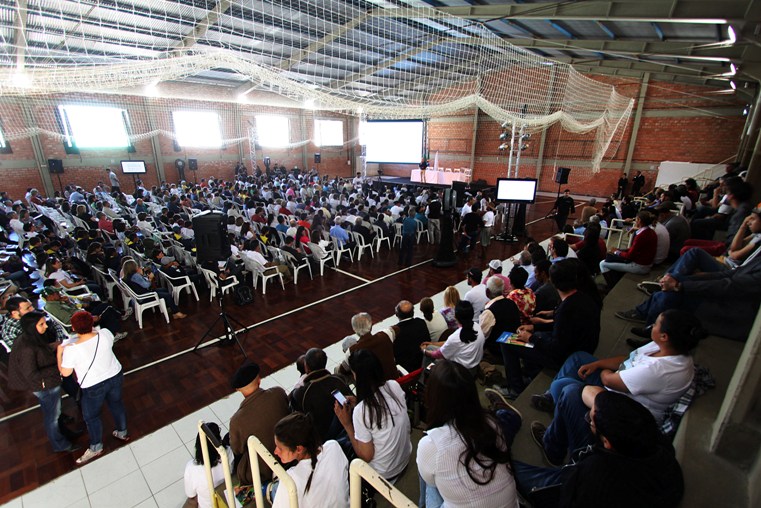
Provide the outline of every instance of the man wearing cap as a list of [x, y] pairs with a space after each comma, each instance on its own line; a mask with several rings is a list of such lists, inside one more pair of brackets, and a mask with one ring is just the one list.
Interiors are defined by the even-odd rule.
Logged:
[[486, 289], [486, 285], [480, 282], [482, 279], [482, 273], [480, 269], [476, 268], [471, 268], [467, 273], [467, 282], [471, 289], [464, 295], [463, 299], [470, 302], [474, 311], [474, 322], [479, 322], [480, 315], [483, 310], [490, 299], [487, 294]]
[[[230, 383], [234, 389], [242, 394], [244, 398], [235, 414], [231, 417], [229, 429], [230, 445], [235, 457], [235, 467], [239, 481], [245, 485], [252, 485], [253, 481], [247, 447], [248, 436], [256, 436], [272, 454], [275, 448], [274, 435], [274, 427], [279, 420], [289, 414], [288, 401], [285, 391], [279, 386], [268, 389], [260, 388], [261, 381], [260, 368], [256, 363], [248, 362], [237, 370]], [[259, 464], [262, 481], [270, 481], [272, 477], [272, 470], [260, 459]]]
[[489, 269], [487, 274], [480, 283], [486, 285], [489, 278], [493, 276], [498, 278], [503, 281], [504, 293], [505, 298], [509, 293], [511, 289], [509, 278], [502, 274], [503, 266], [502, 262], [497, 259], [492, 259], [488, 265]]

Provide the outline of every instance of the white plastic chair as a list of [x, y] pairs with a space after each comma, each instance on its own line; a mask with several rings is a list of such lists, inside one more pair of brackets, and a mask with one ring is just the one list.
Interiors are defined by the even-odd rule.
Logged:
[[[312, 258], [319, 263], [320, 269], [320, 275], [323, 276], [324, 274], [324, 265], [329, 262], [333, 262], [335, 267], [335, 260], [331, 252], [325, 251], [315, 244], [311, 242], [307, 243], [307, 245], [311, 253]], [[320, 256], [318, 252], [323, 252], [325, 256]]]
[[392, 247], [396, 245], [398, 239], [400, 247], [401, 247], [403, 235], [402, 237], [402, 224], [400, 223], [394, 223], [393, 225], [395, 230], [394, 237], [392, 243]]
[[170, 321], [168, 310], [165, 301], [154, 291], [142, 294], [138, 294], [125, 282], [119, 281], [120, 286], [125, 290], [135, 307], [134, 314], [141, 330], [143, 327], [143, 320], [142, 316], [144, 311], [150, 309], [155, 309], [157, 306], [163, 314], [168, 325]]
[[343, 246], [340, 246], [337, 238], [331, 236], [331, 240], [333, 244], [333, 251], [335, 258], [335, 266], [337, 267], [339, 266], [342, 253], [347, 252], [349, 255], [351, 262], [353, 262], [353, 258], [352, 249], [347, 246], [349, 245], [345, 242]]
[[418, 219], [414, 219], [416, 223], [416, 243], [420, 244], [420, 239], [426, 232], [424, 225], [422, 221]]
[[183, 289], [188, 294], [192, 293], [195, 297], [196, 301], [200, 301], [195, 286], [187, 275], [177, 277], [173, 277], [160, 270], [160, 267], [155, 265], [155, 271], [158, 272], [159, 276], [165, 283], [165, 287], [171, 291], [175, 304], [179, 304], [179, 297]]
[[356, 232], [352, 232], [351, 234], [356, 244], [357, 248], [357, 261], [361, 260], [361, 257], [364, 250], [369, 250], [371, 257], [375, 258], [374, 257], [372, 246], [372, 244], [366, 243], [364, 237], [360, 233]]
[[282, 274], [278, 271], [277, 267], [266, 267], [260, 263], [245, 255], [240, 257], [243, 259], [245, 268], [252, 273], [254, 290], [258, 288], [258, 279], [262, 279], [262, 295], [266, 294], [267, 282], [273, 278], [278, 277], [280, 281], [282, 289], [284, 290], [284, 280]]
[[116, 284], [111, 278], [108, 273], [105, 272], [96, 266], [95, 265], [91, 265], [93, 275], [96, 280], [101, 286], [106, 288], [107, 293], [109, 301], [113, 301], [114, 291]]
[[[210, 289], [210, 303], [216, 297], [218, 277], [216, 273], [211, 270], [200, 268], [201, 271]], [[230, 276], [224, 279], [225, 283], [220, 285], [223, 296], [232, 290], [239, 282], [235, 276]], [[232, 280], [232, 283], [227, 282]]]
[[382, 243], [385, 241], [390, 250], [391, 248], [391, 243], [389, 237], [384, 234], [383, 230], [380, 226], [376, 225], [372, 225], [372, 228], [376, 235], [373, 240], [373, 245], [375, 246], [376, 252], [379, 252]]
[[285, 251], [281, 251], [286, 261], [291, 268], [293, 272], [294, 278], [294, 284], [297, 284], [298, 276], [299, 271], [304, 268], [307, 268], [311, 279], [313, 280], [313, 276], [311, 266], [307, 257], [304, 257], [300, 263], [294, 255], [289, 252]]

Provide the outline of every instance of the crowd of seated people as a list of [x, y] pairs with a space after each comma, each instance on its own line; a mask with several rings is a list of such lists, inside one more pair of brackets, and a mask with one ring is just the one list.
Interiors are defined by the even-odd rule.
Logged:
[[[601, 219], [589, 209], [586, 242], [574, 250], [561, 237], [552, 238], [548, 251], [529, 241], [506, 278], [500, 263], [490, 262], [487, 278], [479, 266], [468, 271], [469, 292], [461, 295], [453, 285], [444, 292], [444, 307], [436, 311], [432, 299], [421, 301], [419, 318], [411, 301], [401, 300], [394, 310], [399, 322], [373, 334], [371, 317], [363, 312], [350, 319], [354, 335], [345, 341], [347, 357], [339, 373], [329, 373], [325, 353], [317, 348], [304, 353], [304, 378], [290, 395], [280, 388], [262, 389], [260, 367], [250, 362], [236, 371], [231, 385], [245, 397], [229, 424], [229, 444], [239, 482], [253, 484], [245, 439], [254, 434], [287, 466], [297, 485], [298, 498], [311, 506], [346, 506], [347, 498], [346, 468], [350, 459], [360, 456], [391, 484], [404, 474], [412, 454], [406, 393], [396, 380], [432, 361], [425, 393], [429, 431], [417, 447], [422, 499], [427, 507], [448, 506], [517, 506], [517, 492], [524, 493], [550, 477], [579, 499], [616, 500], [613, 489], [594, 488], [583, 471], [605, 469], [620, 484], [628, 463], [646, 458], [659, 467], [639, 471], [643, 483], [668, 487], [671, 501], [681, 498], [681, 475], [670, 448], [656, 433], [664, 408], [678, 400], [692, 383], [690, 351], [697, 342], [699, 323], [709, 332], [718, 333], [705, 324], [705, 314], [694, 309], [721, 301], [739, 310], [733, 336], [741, 340], [758, 308], [761, 262], [755, 254], [761, 228], [761, 209], [751, 209], [739, 220], [749, 187], [729, 177], [723, 182], [734, 210], [726, 225], [735, 224], [726, 252], [735, 264], [713, 257], [712, 245], [699, 243], [681, 254], [659, 283], [661, 289], [640, 306], [620, 315], [652, 327], [641, 332], [651, 338], [626, 358], [599, 360], [593, 357], [599, 341], [602, 299], [592, 280], [595, 255], [600, 256], [601, 227], [616, 211]], [[103, 327], [118, 334], [122, 314], [106, 304], [107, 294], [86, 262], [116, 274], [136, 292], [154, 290], [178, 319], [183, 316], [169, 292], [155, 287], [152, 269], [193, 271], [193, 210], [220, 209], [229, 215], [228, 231], [240, 256], [248, 256], [285, 274], [292, 268], [266, 255], [272, 245], [317, 261], [336, 247], [351, 246], [353, 230], [361, 236], [383, 234], [393, 223], [426, 211], [429, 193], [390, 192], [382, 195], [348, 181], [278, 175], [242, 176], [232, 183], [210, 179], [198, 185], [161, 185], [149, 190], [140, 186], [133, 196], [106, 193], [102, 184], [89, 193], [80, 188], [44, 201], [37, 192], [25, 205], [6, 204], [7, 231], [22, 235], [14, 247], [19, 258], [5, 270], [23, 289], [37, 269], [44, 274], [47, 304], [68, 312], [59, 293], [79, 290], [98, 297], [90, 311], [101, 317]], [[552, 468], [543, 477], [526, 465], [510, 463], [509, 450], [522, 418], [507, 402], [520, 394], [543, 367], [559, 372], [550, 392], [531, 399], [536, 408], [554, 411], [553, 427], [531, 429], [551, 465], [572, 462], [566, 474]], [[626, 210], [642, 237], [655, 244], [650, 265], [659, 254], [674, 255], [674, 249], [657, 249], [660, 236], [653, 225], [670, 218], [667, 191], [655, 197], [652, 210]], [[487, 391], [491, 407], [482, 410], [477, 398], [475, 375], [486, 352], [490, 360], [504, 364], [507, 384]], [[678, 380], [667, 391], [652, 381], [665, 369]], [[217, 270], [221, 278], [241, 275], [234, 259]], [[2, 339], [10, 343], [22, 332], [4, 325]], [[286, 494], [273, 487], [270, 494], [277, 506], [283, 504]], [[649, 500], [650, 490], [632, 493], [632, 502]], [[69, 235], [59, 229], [59, 217], [75, 226]], [[262, 481], [271, 482], [273, 473], [261, 462]], [[506, 333], [515, 332], [510, 343], [497, 342]], [[588, 447], [583, 457], [575, 455], [577, 445]], [[187, 488], [189, 498], [194, 492], [201, 503], [201, 490]], [[474, 233], [466, 222], [467, 246]], [[629, 421], [620, 421], [618, 414], [632, 415]], [[469, 213], [481, 206], [474, 200]], [[36, 231], [22, 224], [35, 222]]]

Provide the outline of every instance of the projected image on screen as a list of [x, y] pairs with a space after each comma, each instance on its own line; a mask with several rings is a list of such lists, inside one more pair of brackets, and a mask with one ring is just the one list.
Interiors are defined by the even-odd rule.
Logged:
[[121, 163], [122, 172], [125, 174], [142, 174], [146, 173], [146, 168], [145, 161], [127, 160], [123, 160]]
[[422, 156], [423, 136], [423, 121], [369, 121], [363, 124], [361, 138], [361, 143], [366, 145], [366, 161], [372, 163], [386, 163], [419, 164]]
[[522, 203], [533, 203], [535, 200], [537, 180], [533, 179], [497, 179], [497, 201], [503, 202]]

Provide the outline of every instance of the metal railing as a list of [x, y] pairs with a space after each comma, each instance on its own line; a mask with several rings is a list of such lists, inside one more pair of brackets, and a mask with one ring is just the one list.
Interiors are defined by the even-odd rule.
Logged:
[[[198, 421], [198, 431], [200, 436], [205, 436], [205, 439], [200, 439], [202, 454], [204, 461], [204, 468], [212, 503], [212, 508], [232, 507], [236, 506], [231, 472], [226, 448], [221, 443], [202, 420]], [[216, 491], [212, 474], [209, 456], [209, 441], [219, 454], [224, 473], [226, 500], [221, 499]]]
[[354, 459], [350, 465], [350, 508], [360, 508], [362, 500], [361, 484], [363, 479], [368, 483], [390, 503], [395, 507], [400, 508], [416, 508], [417, 504], [413, 502], [402, 493], [379, 474], [367, 463], [360, 459]]
[[298, 500], [296, 486], [293, 480], [279, 462], [255, 436], [250, 436], [247, 441], [248, 452], [253, 481], [255, 498], [257, 508], [265, 508], [259, 465], [259, 456], [270, 467], [279, 480], [280, 484], [277, 491], [285, 491], [288, 495], [290, 508], [298, 508]]

